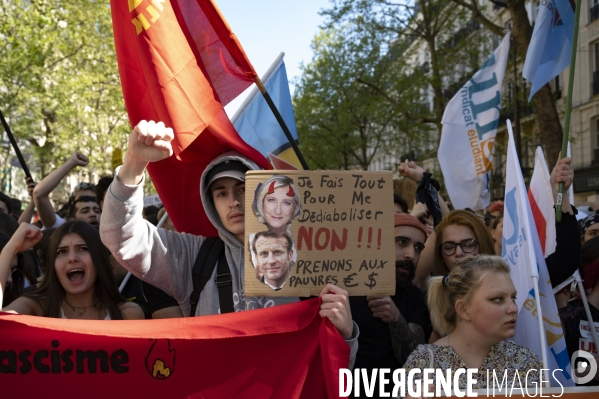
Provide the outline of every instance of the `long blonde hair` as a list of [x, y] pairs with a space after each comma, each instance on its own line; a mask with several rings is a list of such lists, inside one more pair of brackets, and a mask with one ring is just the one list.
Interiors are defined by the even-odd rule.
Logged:
[[457, 316], [455, 305], [458, 300], [467, 300], [480, 285], [483, 279], [488, 275], [494, 273], [510, 273], [510, 268], [501, 257], [493, 255], [475, 255], [477, 256], [467, 257], [459, 261], [454, 269], [446, 276], [442, 276], [432, 277], [428, 279], [428, 288], [427, 299], [433, 328], [442, 336], [446, 336], [454, 330], [457, 322]]

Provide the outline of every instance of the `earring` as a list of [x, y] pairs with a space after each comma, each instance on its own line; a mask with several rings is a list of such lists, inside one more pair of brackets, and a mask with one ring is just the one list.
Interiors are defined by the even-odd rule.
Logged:
[[458, 321], [461, 322], [464, 320], [459, 316], [458, 317]]

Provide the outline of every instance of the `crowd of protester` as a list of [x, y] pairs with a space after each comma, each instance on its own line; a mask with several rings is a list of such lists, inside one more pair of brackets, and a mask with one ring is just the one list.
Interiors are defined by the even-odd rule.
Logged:
[[[77, 184], [64, 206], [55, 211], [49, 196], [73, 168], [87, 166], [88, 157], [78, 152], [37, 184], [27, 179], [30, 201], [21, 213], [21, 204], [0, 192], [0, 302], [4, 311], [47, 317], [99, 320], [188, 317], [265, 308], [265, 298], [244, 296], [243, 275], [245, 171], [259, 169], [252, 161], [234, 152], [215, 159], [204, 172], [200, 185], [203, 207], [222, 240], [219, 268], [207, 264], [207, 277], [198, 291], [191, 278], [193, 266], [201, 260], [201, 250], [206, 238], [178, 232], [165, 210], [154, 206], [143, 207], [143, 174], [148, 163], [170, 157], [172, 132], [161, 123], [142, 122], [131, 133], [125, 163], [111, 176], [103, 177], [95, 184], [85, 182]], [[529, 369], [542, 369], [541, 362], [533, 352], [510, 341], [515, 334], [518, 311], [515, 302], [516, 293], [508, 265], [502, 260], [503, 201], [496, 201], [482, 213], [466, 209], [453, 209], [448, 198], [440, 195], [434, 177], [408, 159], [397, 167], [401, 175], [418, 183], [415, 205], [411, 209], [400, 195], [394, 195], [396, 294], [391, 296], [350, 297], [342, 288], [328, 284], [322, 291], [321, 317], [328, 317], [352, 350], [347, 364], [369, 370], [377, 368], [478, 368], [481, 376], [489, 369], [525, 372]], [[579, 290], [585, 290], [592, 317], [599, 322], [599, 214], [587, 208], [588, 216], [577, 221], [577, 210], [564, 195], [562, 222], [556, 223], [556, 251], [545, 259], [553, 287], [559, 286], [579, 270], [584, 284], [570, 283], [556, 294], [569, 355], [581, 348], [580, 323], [588, 321]], [[561, 181], [567, 190], [575, 178], [570, 158], [559, 159], [551, 174], [551, 183], [555, 188]], [[262, 221], [277, 238], [290, 233], [289, 224], [275, 225], [266, 218]], [[229, 281], [227, 291], [222, 290], [218, 280], [223, 264]], [[293, 297], [274, 297], [269, 300], [278, 306], [300, 300]], [[288, 194], [290, 184], [272, 185], [273, 194], [276, 187]], [[487, 378], [480, 377], [478, 387], [484, 388]], [[527, 382], [539, 382], [538, 372]], [[257, 204], [254, 213], [262, 209], [263, 204]]]

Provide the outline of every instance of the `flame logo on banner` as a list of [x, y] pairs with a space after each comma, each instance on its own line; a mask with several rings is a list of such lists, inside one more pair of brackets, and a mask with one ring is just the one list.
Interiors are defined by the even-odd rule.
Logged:
[[148, 371], [153, 378], [160, 380], [166, 379], [174, 373], [175, 369], [176, 350], [170, 348], [170, 340], [160, 340], [156, 339], [151, 346], [145, 359], [146, 370]]

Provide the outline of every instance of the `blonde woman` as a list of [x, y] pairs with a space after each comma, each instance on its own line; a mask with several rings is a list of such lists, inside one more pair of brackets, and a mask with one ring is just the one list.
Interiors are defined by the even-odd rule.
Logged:
[[[478, 369], [478, 373], [473, 375], [477, 382], [473, 389], [487, 388], [487, 370], [502, 376], [507, 372], [508, 380], [512, 381], [517, 372], [522, 383], [531, 386], [540, 382], [539, 370], [543, 368], [541, 361], [533, 351], [507, 340], [514, 336], [518, 311], [515, 301], [516, 290], [510, 276], [510, 269], [501, 257], [489, 255], [479, 255], [461, 259], [446, 277], [433, 277], [429, 280], [428, 303], [433, 326], [443, 337], [433, 344], [421, 345], [410, 355], [404, 366], [406, 373], [415, 368], [431, 368], [454, 371], [466, 368]], [[459, 379], [459, 387], [465, 389], [467, 384], [467, 374], [462, 374]]]

